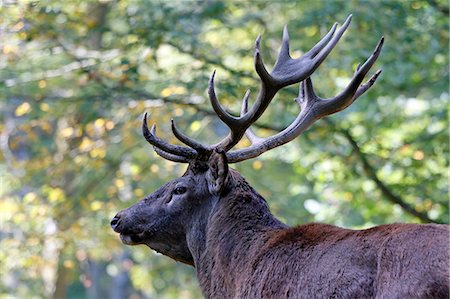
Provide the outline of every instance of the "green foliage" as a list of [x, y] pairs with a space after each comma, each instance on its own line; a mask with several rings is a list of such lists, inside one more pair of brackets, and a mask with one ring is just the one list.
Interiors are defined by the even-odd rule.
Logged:
[[[188, 134], [206, 143], [214, 143], [227, 132], [211, 113], [205, 91], [211, 70], [217, 69], [217, 89], [222, 103], [235, 112], [239, 111], [240, 99], [249, 87], [254, 95], [259, 83], [253, 67], [252, 46], [258, 33], [262, 34], [262, 50], [267, 66], [273, 63], [280, 45], [282, 26], [289, 24], [292, 54], [297, 57], [308, 50], [336, 21], [342, 23], [350, 12], [354, 15], [353, 23], [340, 43], [312, 78], [319, 94], [325, 97], [333, 96], [346, 85], [358, 63], [366, 59], [382, 34], [386, 37], [385, 48], [374, 68], [383, 68], [382, 76], [372, 90], [345, 111], [315, 125], [295, 142], [235, 166], [268, 201], [274, 213], [290, 225], [318, 221], [356, 228], [391, 222], [418, 222], [426, 220], [448, 223], [447, 177], [448, 155], [448, 9], [444, 1], [148, 1], [139, 0], [97, 1], [66, 0], [62, 1], [25, 1], [0, 7], [2, 33], [0, 63], [1, 137], [0, 232], [1, 298], [112, 298], [110, 292], [121, 290], [125, 297], [200, 298], [194, 270], [158, 255], [143, 246], [126, 249], [108, 226], [112, 216], [169, 180], [182, 174], [186, 167], [159, 159], [139, 133], [143, 111], [151, 112], [151, 122], [158, 123], [159, 135], [176, 142], [170, 131], [169, 120], [173, 117]], [[291, 122], [299, 108], [291, 101], [296, 91], [294, 87], [281, 93], [259, 123], [259, 135], [272, 135], [271, 127], [282, 128]], [[393, 201], [398, 197], [412, 212]], [[384, 191], [377, 180], [390, 192]]]

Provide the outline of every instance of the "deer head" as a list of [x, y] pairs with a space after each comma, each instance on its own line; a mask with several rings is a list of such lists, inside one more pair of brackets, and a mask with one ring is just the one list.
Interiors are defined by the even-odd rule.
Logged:
[[216, 151], [209, 156], [208, 161], [192, 161], [184, 175], [166, 184], [134, 205], [118, 213], [111, 222], [112, 229], [119, 233], [123, 243], [129, 245], [145, 244], [153, 249], [179, 261], [192, 265], [194, 262], [187, 244], [187, 233], [189, 229], [198, 227], [200, 221], [207, 218], [210, 211], [216, 200], [227, 191], [228, 166], [224, 152]]
[[[330, 31], [312, 48], [303, 57], [292, 59], [289, 52], [289, 40], [287, 27], [284, 28], [281, 48], [276, 62], [271, 72], [267, 71], [260, 53], [260, 36], [256, 40], [254, 56], [255, 68], [261, 80], [261, 86], [252, 106], [248, 107], [250, 92], [245, 92], [240, 116], [233, 116], [222, 107], [216, 95], [214, 87], [215, 70], [209, 81], [208, 93], [213, 109], [218, 116], [229, 128], [230, 132], [222, 141], [212, 145], [204, 145], [183, 134], [172, 119], [172, 132], [185, 146], [170, 144], [156, 136], [155, 124], [149, 131], [147, 123], [147, 114], [145, 114], [142, 127], [144, 137], [154, 148], [157, 153], [164, 158], [175, 162], [188, 163], [189, 165], [184, 175], [166, 184], [134, 205], [118, 213], [111, 221], [111, 227], [121, 236], [122, 242], [129, 245], [144, 244], [176, 260], [189, 264], [194, 265], [192, 242], [205, 242], [203, 233], [219, 200], [233, 193], [238, 185], [253, 191], [237, 172], [228, 168], [228, 164], [235, 163], [256, 157], [271, 149], [282, 145], [297, 137], [317, 120], [346, 108], [373, 85], [381, 72], [379, 69], [366, 83], [362, 83], [366, 75], [379, 56], [384, 39], [380, 40], [371, 56], [363, 64], [358, 66], [347, 88], [335, 97], [323, 99], [316, 95], [310, 77], [335, 46], [350, 24], [351, 14], [337, 32], [337, 24], [333, 25]], [[299, 82], [299, 95], [295, 100], [300, 107], [300, 112], [293, 122], [285, 129], [268, 138], [260, 138], [249, 128], [264, 112], [280, 89]], [[245, 134], [252, 144], [246, 148], [232, 150], [234, 146], [242, 139]]]

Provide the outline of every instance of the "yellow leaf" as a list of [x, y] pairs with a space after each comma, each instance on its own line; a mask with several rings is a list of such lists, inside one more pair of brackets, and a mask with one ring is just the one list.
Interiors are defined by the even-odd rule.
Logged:
[[3, 217], [7, 215], [7, 214], [11, 215], [17, 212], [18, 208], [16, 204], [12, 202], [4, 201], [0, 201], [0, 209], [2, 216]]
[[310, 27], [306, 27], [305, 30], [306, 35], [312, 37], [310, 36], [314, 36], [318, 31], [318, 28], [315, 26], [308, 26]]
[[115, 126], [114, 122], [110, 121], [107, 121], [105, 125], [106, 129], [108, 130], [112, 130]]
[[418, 150], [414, 152], [413, 155], [413, 159], [418, 160], [422, 160], [425, 156], [424, 152], [419, 150]]
[[5, 54], [9, 54], [14, 53], [18, 51], [18, 47], [14, 45], [5, 45], [3, 48], [3, 53]]
[[253, 162], [252, 165], [253, 169], [258, 170], [262, 168], [263, 167], [263, 163], [261, 161], [257, 160]]
[[63, 129], [60, 131], [61, 136], [65, 138], [71, 137], [74, 132], [74, 129], [72, 127], [68, 127]]
[[138, 197], [142, 197], [144, 195], [144, 191], [142, 189], [138, 188], [133, 191], [134, 195]]
[[95, 126], [99, 127], [99, 128], [104, 126], [106, 122], [103, 118], [98, 118], [100, 119], [96, 119], [94, 123]]
[[79, 149], [82, 151], [87, 151], [93, 144], [93, 143], [89, 138], [85, 137], [84, 137], [80, 145], [79, 144]]
[[153, 164], [150, 168], [151, 172], [155, 173], [158, 172], [159, 168], [159, 166], [155, 164]]
[[48, 194], [48, 198], [50, 202], [54, 202], [63, 201], [65, 200], [65, 195], [64, 190], [63, 190], [60, 188], [54, 188], [50, 190], [49, 190]]
[[181, 94], [186, 93], [186, 89], [184, 87], [180, 86], [169, 86], [171, 87], [164, 88], [161, 92], [161, 96], [163, 97], [167, 97], [171, 95], [177, 94]]
[[93, 158], [99, 158], [101, 159], [105, 157], [106, 155], [106, 151], [104, 149], [100, 148], [96, 148], [92, 149], [89, 153], [89, 155]]
[[135, 164], [132, 164], [130, 168], [131, 173], [132, 175], [136, 175], [140, 173], [140, 171], [141, 171], [139, 166]]
[[125, 184], [124, 180], [120, 179], [116, 179], [115, 182], [115, 184], [118, 189], [122, 189], [125, 185]]
[[23, 199], [24, 201], [24, 203], [31, 203], [37, 199], [37, 197], [35, 193], [31, 192], [30, 192], [26, 194]]
[[16, 108], [15, 113], [16, 116], [22, 116], [30, 112], [31, 111], [31, 107], [29, 103], [28, 102], [24, 102]]
[[93, 201], [90, 205], [91, 210], [93, 211], [97, 211], [101, 209], [102, 207], [102, 202], [98, 201]]
[[200, 121], [195, 121], [190, 125], [190, 129], [195, 132], [196, 131], [197, 131], [201, 128], [201, 124]]
[[65, 260], [63, 263], [64, 267], [67, 268], [72, 268], [76, 265], [75, 264], [73, 261], [69, 260]]
[[40, 106], [41, 111], [46, 112], [48, 111], [50, 107], [49, 106], [47, 103], [41, 103]]

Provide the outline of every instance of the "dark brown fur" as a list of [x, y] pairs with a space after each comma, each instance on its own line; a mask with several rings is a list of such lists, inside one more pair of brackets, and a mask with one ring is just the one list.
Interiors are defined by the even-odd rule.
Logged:
[[[236, 172], [231, 169], [222, 180], [227, 181], [218, 194], [211, 194], [208, 188], [215, 176], [207, 173], [216, 170], [206, 169], [199, 170], [190, 167], [184, 176], [167, 184], [137, 204], [119, 213], [112, 228], [121, 233], [124, 244], [144, 244], [176, 260], [195, 266], [204, 296], [208, 298], [449, 298], [449, 227], [445, 225], [391, 224], [364, 230], [349, 230], [330, 225], [313, 223], [290, 228], [279, 221], [270, 213], [266, 201]], [[179, 185], [186, 186], [188, 190], [182, 196], [174, 197], [172, 191]]]

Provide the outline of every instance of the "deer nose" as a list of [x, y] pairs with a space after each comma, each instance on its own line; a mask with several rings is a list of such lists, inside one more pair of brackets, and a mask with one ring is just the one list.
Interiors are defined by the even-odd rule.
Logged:
[[119, 226], [121, 222], [121, 216], [119, 212], [118, 215], [117, 213], [111, 221], [110, 224], [112, 228], [115, 232], [119, 232], [118, 229]]

